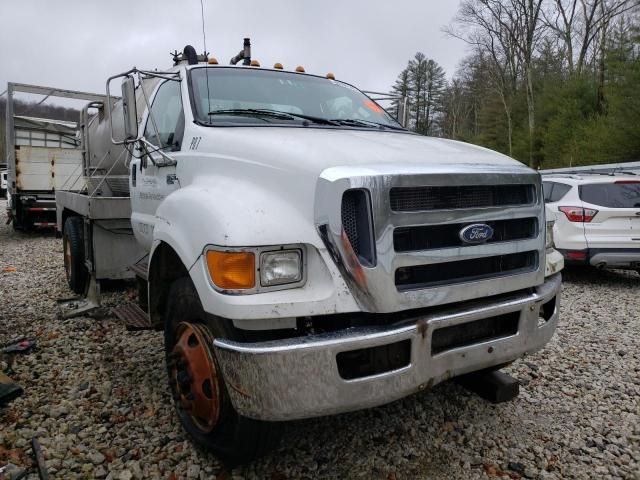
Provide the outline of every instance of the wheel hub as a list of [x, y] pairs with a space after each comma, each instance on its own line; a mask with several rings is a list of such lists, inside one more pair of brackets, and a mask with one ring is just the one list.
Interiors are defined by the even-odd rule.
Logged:
[[177, 340], [172, 351], [168, 356], [168, 364], [173, 385], [174, 396], [177, 406], [190, 416], [195, 426], [204, 433], [211, 432], [217, 423], [220, 411], [220, 392], [217, 368], [213, 354], [210, 348], [213, 343], [213, 339], [207, 328], [201, 325], [184, 322], [179, 324], [176, 333]]

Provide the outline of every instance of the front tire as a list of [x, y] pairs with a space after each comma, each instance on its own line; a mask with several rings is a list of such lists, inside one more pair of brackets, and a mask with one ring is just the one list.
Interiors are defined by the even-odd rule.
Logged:
[[84, 225], [82, 217], [77, 216], [67, 217], [64, 225], [63, 236], [64, 266], [68, 285], [76, 294], [84, 294], [87, 284], [88, 272], [84, 262], [85, 258], [84, 253]]
[[219, 319], [208, 320], [191, 279], [185, 277], [174, 281], [169, 290], [165, 312], [165, 348], [170, 389], [181, 425], [197, 446], [213, 452], [226, 462], [232, 464], [245, 463], [264, 454], [278, 444], [281, 428], [280, 424], [249, 419], [238, 414], [234, 409], [228, 394], [222, 372], [218, 365], [213, 348], [213, 338], [241, 339], [241, 332]]

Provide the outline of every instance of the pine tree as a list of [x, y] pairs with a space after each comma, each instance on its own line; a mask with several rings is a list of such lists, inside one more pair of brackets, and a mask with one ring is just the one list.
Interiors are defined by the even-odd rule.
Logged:
[[[409, 118], [409, 128], [421, 134], [432, 135], [436, 133], [437, 118], [443, 110], [443, 100], [446, 87], [445, 71], [433, 60], [428, 58], [419, 51], [399, 75], [392, 89], [393, 93], [399, 96], [408, 98]], [[394, 101], [394, 107], [398, 108], [398, 101]]]

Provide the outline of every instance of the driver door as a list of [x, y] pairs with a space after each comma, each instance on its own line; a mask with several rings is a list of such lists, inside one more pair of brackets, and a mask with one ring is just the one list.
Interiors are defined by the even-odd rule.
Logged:
[[168, 80], [159, 86], [147, 116], [143, 138], [153, 146], [146, 145], [146, 150], [137, 149], [137, 156], [142, 158], [134, 158], [130, 165], [130, 180], [132, 211], [131, 222], [136, 239], [147, 248], [151, 247], [156, 219], [156, 212], [159, 206], [166, 197], [180, 186], [176, 174], [176, 166], [161, 166], [167, 160], [159, 152], [163, 152], [170, 156], [181, 149], [185, 123], [180, 81]]

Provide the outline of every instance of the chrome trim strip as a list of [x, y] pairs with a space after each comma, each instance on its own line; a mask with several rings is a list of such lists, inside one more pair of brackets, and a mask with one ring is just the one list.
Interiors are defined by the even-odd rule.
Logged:
[[523, 240], [509, 241], [478, 245], [428, 250], [420, 250], [396, 253], [392, 264], [394, 270], [401, 267], [424, 265], [429, 264], [451, 262], [482, 258], [529, 251], [539, 251], [540, 242], [538, 235], [536, 238]]
[[499, 208], [495, 207], [487, 208], [452, 210], [440, 210], [413, 212], [390, 212], [389, 219], [389, 223], [395, 226], [409, 226], [432, 225], [463, 223], [478, 223], [495, 220], [507, 220], [539, 216], [539, 204], [533, 206], [513, 207], [505, 207]]

